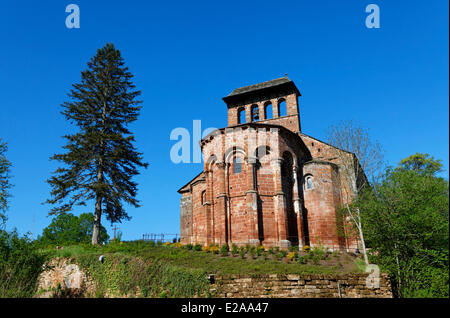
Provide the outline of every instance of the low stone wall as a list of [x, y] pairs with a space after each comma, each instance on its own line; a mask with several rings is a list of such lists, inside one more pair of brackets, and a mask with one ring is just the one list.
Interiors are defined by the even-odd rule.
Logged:
[[392, 298], [392, 294], [390, 284], [387, 275], [381, 274], [378, 288], [368, 288], [366, 281], [368, 274], [362, 273], [360, 274], [322, 275], [269, 275], [254, 277], [245, 277], [237, 275], [229, 276], [215, 276], [210, 279], [215, 281], [212, 285], [211, 291], [215, 293], [215, 297], [224, 298], [234, 297], [239, 298], [340, 298]]

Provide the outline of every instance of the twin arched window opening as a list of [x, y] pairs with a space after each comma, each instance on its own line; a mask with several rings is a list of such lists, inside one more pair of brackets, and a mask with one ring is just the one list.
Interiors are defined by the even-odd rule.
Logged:
[[[263, 119], [265, 120], [274, 118], [272, 103], [268, 101], [264, 106], [263, 110], [264, 112], [264, 117], [260, 116], [259, 107], [257, 104], [253, 104], [250, 109], [250, 121], [255, 122]], [[278, 101], [278, 112], [277, 117], [287, 116], [287, 109], [286, 102], [283, 98]], [[238, 120], [238, 124], [242, 124], [246, 123], [246, 113], [244, 107], [240, 107], [237, 114]]]

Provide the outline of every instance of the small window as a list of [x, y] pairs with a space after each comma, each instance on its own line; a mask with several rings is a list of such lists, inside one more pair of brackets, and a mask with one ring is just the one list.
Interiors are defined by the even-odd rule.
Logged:
[[246, 121], [245, 110], [244, 108], [240, 108], [238, 111], [238, 123], [241, 124], [245, 123]]
[[260, 119], [259, 114], [259, 110], [258, 105], [252, 105], [251, 110], [251, 120], [254, 121], [258, 121]]
[[311, 176], [307, 176], [309, 177], [306, 177], [305, 182], [305, 188], [308, 190], [312, 189], [313, 185], [312, 181], [313, 181]]
[[233, 170], [234, 174], [237, 174], [242, 172], [242, 161], [239, 157], [235, 157], [233, 161]]
[[201, 195], [201, 203], [203, 206], [206, 202], [206, 190], [204, 190]]

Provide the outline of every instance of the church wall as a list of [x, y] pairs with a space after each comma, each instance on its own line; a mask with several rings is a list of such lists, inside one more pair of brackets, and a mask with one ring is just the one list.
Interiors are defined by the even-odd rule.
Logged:
[[203, 181], [202, 183], [197, 183], [192, 186], [192, 204], [193, 214], [192, 239], [193, 243], [206, 244], [207, 240], [207, 226], [206, 207], [202, 199], [202, 194], [206, 189], [206, 185]]
[[188, 194], [183, 195], [180, 201], [180, 232], [181, 240], [180, 238], [181, 243], [186, 244], [191, 243], [192, 239], [193, 212], [192, 201], [192, 195]]
[[304, 189], [305, 207], [307, 211], [307, 219], [308, 223], [310, 246], [326, 246], [331, 249], [336, 249], [343, 248], [341, 239], [339, 241], [338, 234], [336, 208], [336, 190], [339, 186], [337, 172], [337, 167], [331, 164], [318, 162], [311, 162], [304, 165], [304, 173], [305, 177], [312, 176], [312, 189]]

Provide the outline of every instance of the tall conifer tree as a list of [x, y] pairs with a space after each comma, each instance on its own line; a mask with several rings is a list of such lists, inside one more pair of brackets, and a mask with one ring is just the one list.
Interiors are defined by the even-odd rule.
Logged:
[[48, 214], [53, 215], [68, 212], [76, 205], [86, 205], [87, 200], [95, 202], [95, 209], [92, 236], [92, 244], [98, 244], [102, 213], [106, 214], [107, 219], [114, 223], [130, 219], [123, 206], [125, 203], [138, 208], [140, 202], [136, 199], [137, 184], [131, 180], [134, 176], [139, 174], [138, 167], [147, 167], [147, 163], [142, 162], [142, 153], [138, 153], [134, 145], [134, 137], [127, 126], [136, 120], [142, 107], [142, 101], [135, 99], [142, 93], [136, 90], [131, 80], [133, 76], [124, 65], [124, 61], [119, 51], [110, 43], [97, 50], [97, 54], [87, 63], [88, 69], [81, 73], [81, 82], [76, 84], [68, 95], [71, 101], [62, 103], [64, 110], [61, 112], [69, 122], [77, 126], [78, 132], [72, 135], [66, 135], [67, 144], [63, 148], [67, 150], [64, 154], [56, 154], [50, 158], [61, 162], [65, 165], [57, 169], [47, 182], [51, 185], [51, 198], [45, 202], [56, 206]]

